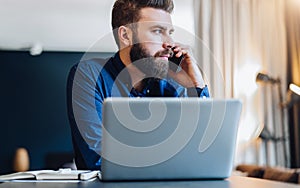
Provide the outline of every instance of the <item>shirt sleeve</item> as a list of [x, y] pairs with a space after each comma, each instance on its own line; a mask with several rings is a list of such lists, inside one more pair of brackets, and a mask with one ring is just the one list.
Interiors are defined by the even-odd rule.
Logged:
[[69, 117], [72, 134], [73, 146], [75, 150], [75, 158], [77, 167], [81, 169], [99, 169], [101, 161], [100, 153], [101, 149], [102, 125], [102, 121], [101, 112], [97, 112], [102, 108], [97, 107], [104, 101], [100, 93], [95, 92], [95, 86], [98, 79], [99, 71], [99, 67], [92, 63], [82, 63], [84, 62], [78, 64], [76, 71], [76, 74], [74, 71], [74, 79], [70, 83], [68, 99], [70, 101], [69, 104], [68, 109], [70, 113]]

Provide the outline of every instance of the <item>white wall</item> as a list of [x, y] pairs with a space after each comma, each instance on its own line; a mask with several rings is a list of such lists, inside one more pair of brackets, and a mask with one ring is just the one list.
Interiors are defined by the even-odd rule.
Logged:
[[[41, 45], [44, 50], [55, 51], [85, 51], [100, 38], [106, 36], [111, 33], [110, 20], [111, 8], [114, 2], [113, 0], [21, 0], [0, 0], [0, 49], [25, 49], [35, 44]], [[193, 5], [192, 4], [193, 0], [175, 0], [174, 25], [184, 28], [194, 33]], [[111, 36], [104, 41], [100, 41], [101, 45], [95, 50], [108, 51], [115, 51], [116, 47]]]

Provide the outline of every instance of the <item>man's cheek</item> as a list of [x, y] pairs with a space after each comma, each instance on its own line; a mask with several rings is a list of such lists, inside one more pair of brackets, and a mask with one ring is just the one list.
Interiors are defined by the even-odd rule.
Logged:
[[152, 41], [153, 42], [147, 41], [149, 42], [144, 42], [143, 45], [150, 53], [151, 51], [152, 56], [153, 55], [157, 52], [163, 50], [162, 44], [164, 44], [160, 42], [156, 42]]

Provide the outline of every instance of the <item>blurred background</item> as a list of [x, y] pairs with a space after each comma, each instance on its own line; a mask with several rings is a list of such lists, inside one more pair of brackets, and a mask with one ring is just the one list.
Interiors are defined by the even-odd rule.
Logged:
[[[244, 104], [240, 123], [235, 161], [235, 165], [242, 164], [250, 164], [296, 168], [300, 166], [300, 153], [299, 102], [300, 70], [300, 0], [174, 0], [175, 6], [173, 21], [176, 30], [175, 40], [191, 45], [200, 66], [203, 70], [213, 98], [239, 98]], [[0, 143], [0, 174], [16, 171], [14, 165], [19, 154], [28, 156], [28, 168], [32, 170], [46, 168], [55, 169], [67, 163], [72, 163], [73, 157], [71, 139], [66, 110], [66, 80], [70, 67], [82, 59], [87, 53], [103, 57], [111, 56], [117, 49], [111, 34], [110, 16], [113, 0], [10, 0], [0, 0], [0, 82], [1, 86], [0, 103], [1, 120]], [[25, 148], [26, 153], [18, 148]]]

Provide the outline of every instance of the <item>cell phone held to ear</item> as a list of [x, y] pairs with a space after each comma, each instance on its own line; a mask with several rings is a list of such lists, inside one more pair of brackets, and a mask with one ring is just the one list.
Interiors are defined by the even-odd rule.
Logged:
[[176, 72], [178, 71], [182, 60], [184, 56], [184, 55], [179, 56], [181, 57], [177, 57], [176, 58], [175, 53], [172, 57], [168, 58], [169, 62], [169, 69], [175, 72]]
[[[174, 72], [178, 72], [180, 67], [181, 62], [184, 56], [184, 55], [179, 56], [181, 57], [176, 57], [176, 53], [174, 53], [173, 52], [173, 56], [168, 58], [169, 62], [169, 69], [173, 71]], [[174, 52], [174, 49], [177, 47], [173, 47], [172, 50]]]

